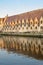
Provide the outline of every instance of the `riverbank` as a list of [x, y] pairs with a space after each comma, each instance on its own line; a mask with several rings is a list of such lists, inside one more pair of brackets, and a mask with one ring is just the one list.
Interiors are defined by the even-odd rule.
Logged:
[[21, 32], [17, 33], [16, 31], [16, 33], [10, 32], [6, 32], [2, 33], [1, 31], [0, 35], [9, 36], [19, 36], [30, 37], [43, 37], [43, 33], [39, 33], [35, 32], [37, 33], [33, 32], [35, 33], [30, 32], [32, 33]]

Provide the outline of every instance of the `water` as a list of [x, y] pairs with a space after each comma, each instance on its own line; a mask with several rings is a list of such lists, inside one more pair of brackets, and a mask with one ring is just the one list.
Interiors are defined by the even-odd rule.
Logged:
[[25, 37], [21, 37], [7, 36], [0, 36], [0, 65], [43, 65], [43, 38], [35, 38]]

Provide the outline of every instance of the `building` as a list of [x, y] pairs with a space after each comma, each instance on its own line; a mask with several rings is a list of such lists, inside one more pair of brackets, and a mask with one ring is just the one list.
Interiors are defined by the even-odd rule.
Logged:
[[43, 32], [43, 9], [39, 10], [37, 10], [29, 12], [26, 13], [13, 16], [10, 16], [9, 18], [8, 14], [5, 18], [0, 18], [0, 32]]

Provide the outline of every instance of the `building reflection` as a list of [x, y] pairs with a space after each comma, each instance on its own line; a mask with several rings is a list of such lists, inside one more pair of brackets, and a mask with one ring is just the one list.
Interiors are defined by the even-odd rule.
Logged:
[[24, 37], [26, 38], [22, 37], [18, 37], [8, 36], [4, 36], [0, 37], [0, 49], [4, 49], [10, 53], [11, 52], [19, 54], [27, 55], [28, 57], [32, 57], [36, 59], [41, 60], [43, 59], [43, 38], [34, 38]]

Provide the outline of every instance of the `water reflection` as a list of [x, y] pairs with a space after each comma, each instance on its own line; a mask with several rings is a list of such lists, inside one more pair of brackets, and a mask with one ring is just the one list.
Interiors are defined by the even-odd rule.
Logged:
[[29, 58], [30, 57], [40, 60], [43, 60], [43, 38], [34, 38], [24, 37], [26, 38], [22, 37], [18, 37], [8, 36], [4, 36], [0, 37], [0, 49], [4, 49], [10, 53], [11, 52], [24, 55], [26, 56], [26, 54]]

